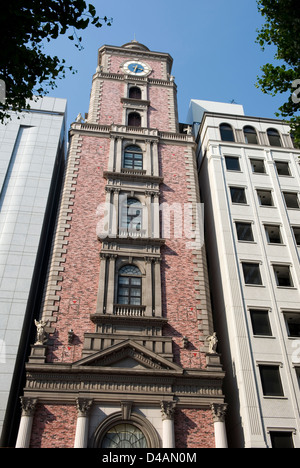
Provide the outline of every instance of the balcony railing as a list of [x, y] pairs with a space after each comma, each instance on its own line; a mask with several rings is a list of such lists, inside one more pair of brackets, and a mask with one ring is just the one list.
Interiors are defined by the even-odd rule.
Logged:
[[135, 317], [143, 317], [145, 316], [145, 312], [146, 306], [131, 305], [115, 304], [114, 307], [114, 315], [120, 316]]

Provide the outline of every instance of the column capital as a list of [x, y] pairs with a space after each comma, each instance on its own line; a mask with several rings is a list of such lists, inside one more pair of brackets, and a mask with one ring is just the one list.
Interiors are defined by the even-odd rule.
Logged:
[[165, 420], [173, 420], [176, 406], [176, 402], [172, 401], [162, 401], [161, 404], [162, 419]]
[[33, 398], [24, 397], [20, 397], [21, 403], [22, 412], [22, 416], [28, 416], [32, 417], [34, 414], [37, 403], [38, 400]]
[[92, 399], [78, 398], [76, 399], [76, 403], [77, 413], [78, 417], [87, 417], [91, 408], [93, 401]]
[[219, 422], [225, 422], [225, 420], [227, 409], [227, 404], [212, 404], [211, 407], [213, 415], [214, 423]]

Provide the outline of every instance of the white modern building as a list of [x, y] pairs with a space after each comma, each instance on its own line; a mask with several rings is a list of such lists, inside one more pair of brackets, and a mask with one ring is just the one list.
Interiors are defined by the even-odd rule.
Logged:
[[275, 119], [247, 117], [241, 105], [192, 100], [190, 106], [188, 123], [193, 125], [198, 148], [197, 153], [200, 189], [205, 211], [205, 228], [215, 326], [219, 340], [219, 347], [227, 376], [225, 394], [228, 405], [227, 432], [230, 447], [300, 447], [300, 268], [299, 263], [300, 241], [300, 171], [299, 164], [300, 150], [295, 148], [286, 123]]
[[12, 435], [14, 418], [20, 409], [19, 389], [32, 326], [41, 296], [41, 287], [45, 274], [44, 265], [48, 255], [59, 192], [65, 164], [66, 146], [65, 120], [66, 116], [66, 100], [46, 97], [30, 103], [32, 109], [19, 114], [11, 114], [11, 120], [5, 125], [0, 125], [0, 375], [0, 424], [1, 446], [8, 445]]

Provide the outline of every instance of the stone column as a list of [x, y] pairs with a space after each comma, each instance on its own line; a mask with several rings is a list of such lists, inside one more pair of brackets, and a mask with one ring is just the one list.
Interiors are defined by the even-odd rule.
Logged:
[[37, 399], [28, 398], [24, 397], [21, 397], [22, 412], [18, 435], [16, 443], [16, 448], [29, 448], [30, 444], [31, 434], [34, 414], [37, 402]]
[[174, 402], [161, 402], [161, 406], [163, 426], [163, 448], [175, 448], [175, 440], [174, 419], [174, 415], [176, 403]]
[[215, 439], [215, 442], [216, 448], [228, 448], [226, 429], [225, 422], [225, 417], [227, 408], [227, 404], [213, 404], [211, 408], [212, 408], [213, 417], [214, 421]]
[[93, 401], [80, 398], [78, 398], [76, 402], [77, 410], [77, 421], [74, 448], [87, 448], [88, 438], [89, 416], [89, 412], [92, 405]]

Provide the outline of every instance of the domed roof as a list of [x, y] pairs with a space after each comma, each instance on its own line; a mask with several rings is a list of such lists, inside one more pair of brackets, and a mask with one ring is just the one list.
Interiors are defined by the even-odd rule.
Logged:
[[125, 44], [122, 46], [123, 48], [136, 50], [149, 51], [149, 49], [144, 45], [140, 43], [134, 39], [130, 42]]

